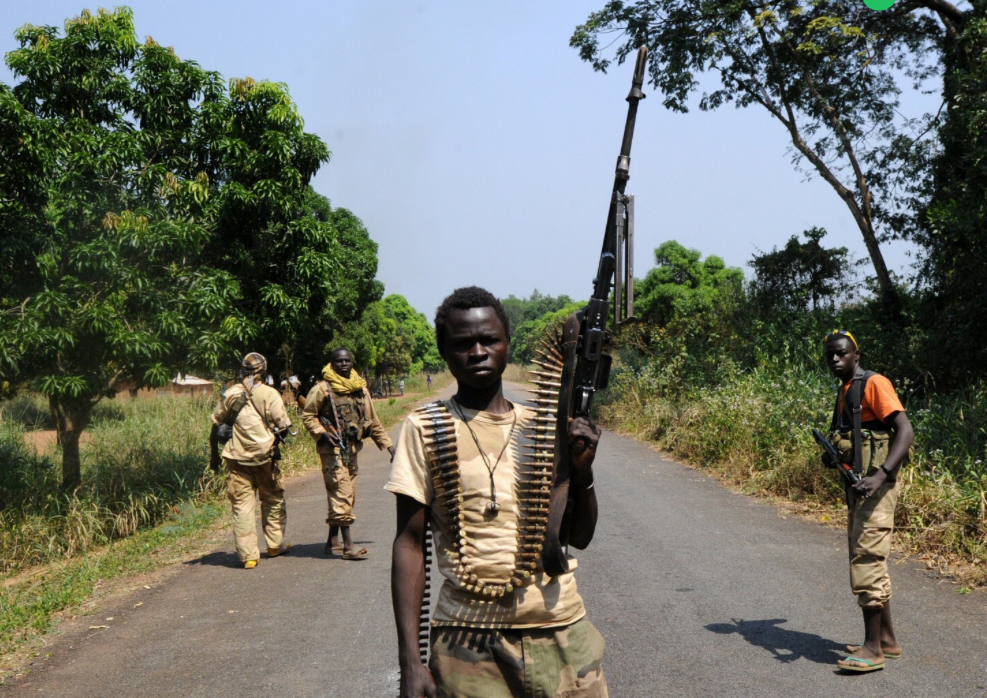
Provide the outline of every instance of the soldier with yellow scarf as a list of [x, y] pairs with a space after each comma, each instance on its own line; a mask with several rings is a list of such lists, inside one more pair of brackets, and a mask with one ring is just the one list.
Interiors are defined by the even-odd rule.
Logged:
[[314, 439], [321, 462], [327, 492], [329, 535], [325, 548], [326, 553], [341, 554], [345, 560], [366, 559], [369, 549], [354, 550], [350, 529], [355, 520], [354, 510], [358, 465], [358, 454], [362, 448], [364, 439], [371, 437], [380, 450], [387, 448], [393, 459], [394, 447], [377, 416], [365, 380], [354, 370], [352, 352], [341, 347], [332, 352], [329, 363], [323, 370], [323, 381], [318, 382], [309, 392], [302, 415], [303, 422]]

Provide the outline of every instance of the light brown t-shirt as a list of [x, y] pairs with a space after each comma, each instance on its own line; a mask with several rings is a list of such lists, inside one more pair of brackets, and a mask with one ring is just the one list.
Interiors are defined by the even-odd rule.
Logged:
[[[492, 628], [525, 628], [569, 625], [586, 615], [574, 578], [575, 559], [570, 557], [570, 572], [552, 579], [539, 568], [525, 585], [487, 604], [481, 604], [477, 596], [466, 591], [456, 576], [448, 525], [448, 514], [444, 503], [433, 501], [433, 490], [424, 447], [422, 424], [426, 418], [414, 413], [405, 420], [398, 440], [390, 478], [384, 489], [411, 498], [430, 507], [436, 558], [443, 581], [432, 620], [432, 625]], [[506, 583], [515, 561], [518, 511], [515, 489], [519, 459], [523, 456], [525, 443], [523, 428], [533, 414], [527, 407], [515, 406], [512, 412], [500, 414], [461, 409], [493, 466], [510, 433], [515, 414], [517, 420], [513, 435], [494, 471], [494, 484], [500, 509], [496, 516], [485, 515], [485, 508], [491, 500], [491, 477], [470, 432], [461, 419], [458, 405], [451, 400], [444, 402], [455, 420], [457, 445], [464, 497], [463, 510], [470, 542], [464, 551], [479, 577], [490, 583]]]
[[[244, 465], [260, 465], [271, 461], [275, 438], [272, 428], [284, 429], [291, 425], [281, 395], [273, 388], [257, 382], [253, 388], [251, 397], [241, 410], [233, 426], [233, 437], [226, 443], [222, 452], [223, 458], [237, 461]], [[233, 403], [246, 389], [242, 382], [229, 388], [212, 415], [212, 421], [218, 425], [223, 423], [231, 413]]]

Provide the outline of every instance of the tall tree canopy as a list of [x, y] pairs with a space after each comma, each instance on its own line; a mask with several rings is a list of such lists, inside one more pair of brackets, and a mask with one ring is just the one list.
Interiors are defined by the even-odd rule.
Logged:
[[347, 212], [335, 211], [308, 187], [311, 178], [330, 153], [318, 137], [308, 133], [285, 85], [243, 78], [229, 81], [149, 39], [137, 41], [131, 10], [120, 8], [71, 18], [63, 28], [25, 25], [16, 34], [20, 47], [5, 58], [20, 83], [0, 87], [0, 369], [6, 386], [33, 383], [48, 396], [63, 448], [64, 482], [71, 487], [80, 480], [78, 442], [93, 407], [118, 381], [132, 379], [143, 385], [162, 385], [178, 370], [211, 370], [232, 364], [247, 347], [273, 353], [290, 344], [292, 335], [310, 328], [317, 332], [329, 315], [341, 323], [381, 295], [374, 278], [377, 250], [358, 221]]
[[654, 250], [655, 265], [637, 286], [635, 293], [635, 309], [638, 317], [661, 328], [678, 316], [696, 316], [704, 314], [719, 305], [729, 305], [729, 299], [743, 295], [743, 273], [740, 269], [726, 266], [719, 256], [709, 255], [703, 260], [700, 250], [686, 248], [676, 241], [667, 241]]
[[380, 301], [370, 304], [358, 320], [347, 325], [341, 334], [333, 339], [329, 348], [344, 347], [350, 349], [360, 370], [372, 370], [379, 376], [413, 375], [423, 371], [436, 372], [442, 370], [445, 364], [436, 347], [434, 330], [424, 314], [414, 309], [403, 295], [389, 294]]
[[823, 309], [832, 310], [839, 303], [844, 306], [852, 297], [852, 278], [847, 247], [827, 248], [820, 243], [827, 233], [824, 229], [816, 227], [804, 231], [805, 243], [793, 235], [783, 248], [756, 255], [749, 263], [756, 274], [751, 286], [754, 303], [764, 312], [801, 313]]
[[737, 107], [759, 106], [786, 128], [798, 163], [824, 179], [833, 188], [856, 220], [884, 297], [896, 296], [895, 284], [883, 258], [880, 241], [902, 230], [902, 210], [918, 193], [912, 179], [918, 166], [930, 157], [929, 134], [935, 118], [932, 114], [901, 115], [901, 79], [920, 84], [938, 73], [942, 49], [965, 20], [968, 13], [946, 0], [904, 0], [886, 12], [871, 11], [859, 0], [613, 0], [576, 29], [570, 42], [595, 69], [605, 71], [612, 64], [606, 48], [616, 41], [615, 58], [619, 64], [639, 45], [650, 45], [649, 71], [651, 83], [662, 92], [666, 108], [686, 112], [689, 97], [700, 88], [699, 75], [715, 74], [721, 85], [701, 95], [699, 109], [712, 110], [732, 101]]

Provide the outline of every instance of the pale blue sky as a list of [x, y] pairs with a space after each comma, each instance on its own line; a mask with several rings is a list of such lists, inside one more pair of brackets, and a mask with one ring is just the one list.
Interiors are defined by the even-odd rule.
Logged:
[[[247, 76], [287, 83], [309, 129], [324, 138], [334, 156], [313, 181], [316, 189], [362, 218], [380, 249], [379, 276], [389, 293], [400, 293], [431, 318], [440, 300], [455, 287], [477, 283], [500, 295], [526, 296], [533, 289], [585, 299], [594, 275], [625, 114], [632, 67], [626, 64], [605, 75], [594, 73], [567, 44], [573, 29], [605, 0], [554, 0], [550, 2], [258, 2], [131, 1], [140, 38], [148, 35], [227, 78]], [[829, 186], [817, 179], [806, 181], [791, 165], [785, 130], [758, 108], [672, 114], [653, 96], [640, 104], [628, 192], [637, 195], [637, 276], [653, 265], [653, 248], [671, 238], [744, 268], [754, 252], [784, 244], [788, 237], [816, 224], [829, 229], [828, 245], [847, 245], [858, 259], [866, 255], [860, 235], [844, 205]], [[83, 0], [0, 0], [0, 53], [14, 48], [13, 30], [25, 23], [58, 25], [87, 6]], [[908, 245], [885, 245], [886, 260], [894, 270], [908, 271]], [[2, 66], [0, 80], [10, 83], [13, 76]]]

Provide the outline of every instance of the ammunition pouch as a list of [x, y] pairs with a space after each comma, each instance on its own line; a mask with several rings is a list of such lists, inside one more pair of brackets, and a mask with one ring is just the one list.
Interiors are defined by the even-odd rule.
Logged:
[[[860, 471], [866, 475], [874, 473], [887, 459], [891, 446], [894, 442], [895, 434], [893, 430], [875, 429], [861, 429], [861, 453], [862, 461]], [[831, 435], [830, 439], [834, 446], [840, 454], [841, 460], [853, 467], [853, 439], [852, 432], [841, 433], [837, 432]], [[905, 459], [901, 465], [905, 466], [911, 457]], [[888, 479], [893, 482], [893, 477]]]

